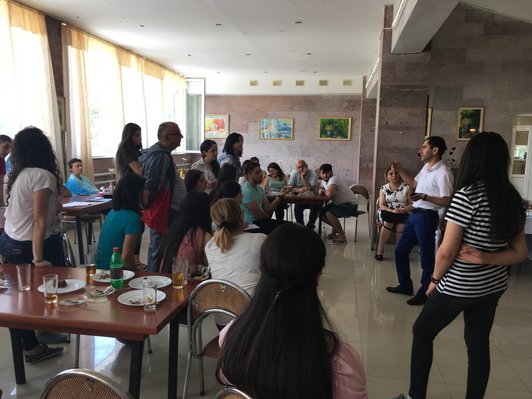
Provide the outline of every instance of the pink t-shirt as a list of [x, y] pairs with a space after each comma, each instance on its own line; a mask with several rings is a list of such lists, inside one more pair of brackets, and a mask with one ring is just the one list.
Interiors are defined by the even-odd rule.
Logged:
[[[332, 361], [334, 392], [334, 399], [368, 399], [367, 385], [364, 368], [361, 360], [357, 352], [348, 344], [344, 343], [340, 343], [338, 351]], [[226, 335], [233, 322], [231, 322], [221, 330], [219, 337], [219, 346], [223, 348], [223, 343]], [[223, 381], [230, 384], [223, 376], [220, 377]]]
[[[177, 257], [181, 259], [188, 259], [188, 263], [190, 266], [199, 264], [203, 263], [203, 258], [204, 248], [201, 248], [205, 235], [205, 231], [199, 227], [189, 230], [183, 238], [178, 251]], [[194, 244], [192, 241], [192, 234], [194, 230]]]

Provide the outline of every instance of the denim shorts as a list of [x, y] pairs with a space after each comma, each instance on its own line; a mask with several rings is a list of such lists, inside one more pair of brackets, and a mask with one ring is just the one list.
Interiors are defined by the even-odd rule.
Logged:
[[[32, 263], [33, 257], [32, 241], [18, 241], [10, 238], [4, 231], [0, 237], [0, 253], [5, 259], [7, 263], [12, 263], [16, 264], [25, 263]], [[43, 258], [51, 263], [55, 266], [65, 266], [65, 261], [61, 235], [59, 232], [58, 234], [52, 235], [45, 239], [43, 245]]]
[[330, 212], [334, 214], [338, 218], [344, 217], [355, 216], [358, 208], [358, 204], [349, 202], [338, 205], [329, 204], [323, 208], [322, 213]]

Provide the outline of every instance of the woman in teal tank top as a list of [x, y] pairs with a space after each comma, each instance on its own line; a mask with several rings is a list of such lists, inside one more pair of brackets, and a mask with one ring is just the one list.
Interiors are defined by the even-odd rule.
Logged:
[[[263, 180], [262, 184], [266, 192], [272, 195], [278, 194], [287, 184], [288, 179], [278, 164], [272, 161], [267, 168], [268, 174]], [[279, 220], [284, 220], [284, 211], [288, 206], [285, 204], [277, 207], [275, 211], [276, 219]]]

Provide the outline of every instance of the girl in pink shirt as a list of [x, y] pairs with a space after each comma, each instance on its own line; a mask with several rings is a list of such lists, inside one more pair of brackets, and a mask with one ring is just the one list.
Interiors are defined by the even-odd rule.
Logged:
[[330, 324], [317, 295], [317, 284], [325, 263], [326, 249], [319, 236], [311, 230], [297, 224], [288, 223], [277, 228], [267, 238], [261, 248], [261, 276], [251, 301], [243, 313], [220, 333], [221, 356], [218, 365], [218, 375], [221, 383], [234, 385], [256, 399], [282, 398], [359, 399], [367, 398], [366, 378], [360, 357], [352, 347], [340, 341]]

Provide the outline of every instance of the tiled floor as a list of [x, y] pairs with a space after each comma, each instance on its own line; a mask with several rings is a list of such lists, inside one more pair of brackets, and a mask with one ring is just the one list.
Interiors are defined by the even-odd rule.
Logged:
[[[365, 364], [370, 398], [380, 399], [390, 397], [408, 389], [411, 327], [420, 309], [406, 304], [407, 297], [387, 293], [384, 287], [396, 284], [392, 247], [386, 247], [385, 262], [376, 262], [369, 250], [367, 221], [360, 219], [358, 242], [342, 246], [328, 246], [327, 266], [320, 281], [319, 292], [324, 304], [342, 337], [359, 351]], [[501, 300], [491, 336], [492, 348], [492, 369], [486, 399], [532, 399], [532, 274], [529, 262], [512, 270], [510, 287]], [[430, 377], [428, 397], [432, 399], [464, 398], [467, 363], [463, 338], [463, 321], [459, 318], [440, 334], [435, 343], [435, 355]], [[4, 392], [4, 398], [36, 398], [46, 380], [61, 370], [72, 367], [74, 343], [65, 345], [66, 355], [39, 365], [26, 367], [28, 383], [19, 387], [14, 382], [8, 330], [0, 327], [0, 344], [4, 349], [0, 354], [0, 387]], [[82, 336], [81, 366], [99, 371], [117, 381], [122, 387], [127, 388], [130, 350], [112, 338]], [[157, 336], [152, 338], [153, 354], [144, 356], [141, 397], [148, 399], [166, 397], [166, 377], [168, 336], [165, 330]], [[206, 376], [207, 398], [213, 398], [220, 387], [213, 376], [214, 362], [206, 361]], [[180, 329], [179, 390], [182, 386], [185, 362], [185, 328]], [[192, 398], [199, 397], [197, 367], [193, 367], [190, 393]], [[415, 278], [419, 278], [419, 267], [416, 259], [412, 266]], [[348, 227], [348, 238], [352, 241], [353, 227], [350, 221]], [[144, 248], [148, 242], [145, 236]]]

